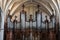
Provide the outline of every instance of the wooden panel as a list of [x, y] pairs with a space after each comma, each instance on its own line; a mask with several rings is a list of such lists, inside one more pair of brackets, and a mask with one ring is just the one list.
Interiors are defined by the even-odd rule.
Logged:
[[6, 33], [6, 40], [13, 40], [13, 36], [12, 31], [10, 31]]

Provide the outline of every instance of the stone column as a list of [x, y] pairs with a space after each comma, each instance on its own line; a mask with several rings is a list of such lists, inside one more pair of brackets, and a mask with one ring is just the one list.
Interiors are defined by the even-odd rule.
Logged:
[[1, 29], [3, 29], [3, 30], [0, 31], [0, 40], [3, 40], [4, 39], [4, 14], [5, 13], [1, 12], [2, 18]]

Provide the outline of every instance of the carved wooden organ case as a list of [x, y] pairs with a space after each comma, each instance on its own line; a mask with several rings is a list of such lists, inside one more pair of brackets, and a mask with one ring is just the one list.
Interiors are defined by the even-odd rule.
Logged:
[[[44, 21], [42, 21], [43, 19], [42, 17], [44, 16], [43, 16], [41, 11], [39, 11], [39, 6], [38, 6], [38, 10], [35, 12], [35, 15], [36, 17], [35, 17], [35, 21], [34, 22], [32, 17], [33, 15], [30, 15], [29, 21], [26, 20], [27, 17], [26, 17], [27, 15], [26, 14], [27, 12], [24, 10], [24, 6], [23, 6], [23, 10], [20, 12], [20, 22], [19, 23], [20, 25], [19, 25], [19, 29], [21, 33], [21, 36], [20, 39], [23, 38], [23, 40], [25, 39], [24, 37], [26, 37], [26, 36], [30, 35], [30, 38], [32, 40], [32, 35], [37, 35], [40, 34], [41, 31], [43, 30], [45, 30], [49, 32], [50, 28], [49, 28], [51, 23], [52, 24], [52, 28], [54, 29], [55, 26], [56, 24], [55, 23], [57, 22], [55, 21], [56, 20], [54, 16], [52, 17], [52, 16], [50, 16], [50, 23], [49, 20], [47, 19], [47, 16], [46, 16], [46, 19]], [[10, 23], [11, 22], [10, 16], [8, 17], [8, 28], [11, 28], [13, 31], [14, 34], [13, 34], [15, 38], [15, 33], [14, 32], [16, 31], [16, 28], [18, 31], [17, 24], [18, 24], [18, 22], [17, 21], [16, 18], [18, 18], [15, 16], [15, 20], [13, 21], [13, 23]], [[43, 29], [43, 24], [45, 24]], [[34, 34], [37, 33], [37, 34]], [[27, 26], [27, 25], [29, 25]], [[21, 31], [21, 30], [23, 30]], [[11, 25], [10, 24], [11, 24]], [[10, 26], [9, 26], [10, 25]], [[35, 31], [34, 31], [35, 30]], [[36, 30], [37, 30], [37, 31]], [[36, 31], [36, 32], [35, 32]]]
[[[48, 28], [51, 26], [51, 28], [54, 28], [56, 24], [55, 25], [56, 21], [55, 16], [53, 15], [50, 16], [50, 23], [46, 16], [45, 21], [41, 21], [43, 20], [42, 16], [43, 18], [42, 12], [39, 11], [39, 7], [38, 6], [38, 11], [35, 12], [35, 17], [36, 15], [35, 20], [34, 22], [32, 16], [33, 18], [33, 15], [30, 15], [29, 21], [26, 20], [27, 16], [26, 18], [27, 15], [25, 14], [28, 13], [24, 10], [24, 6], [23, 9], [20, 13], [20, 23], [19, 21], [20, 27], [19, 25], [20, 29], [25, 29], [28, 23], [28, 27], [34, 27], [34, 23], [35, 23], [35, 28], [38, 29], [43, 29], [42, 26], [43, 28], [43, 24], [46, 24], [44, 25], [46, 30]], [[13, 27], [17, 28], [18, 21], [17, 23], [16, 17], [15, 20], [12, 22], [11, 23], [11, 19], [9, 15], [7, 19], [8, 23], [8, 28], [15, 28]], [[51, 24], [53, 25], [50, 25]], [[47, 25], [48, 25], [48, 26], [47, 27]]]

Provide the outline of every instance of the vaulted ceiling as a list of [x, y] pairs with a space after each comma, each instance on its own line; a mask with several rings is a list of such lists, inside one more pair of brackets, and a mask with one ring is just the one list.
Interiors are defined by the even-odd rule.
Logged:
[[[40, 9], [46, 13], [50, 15], [54, 12], [54, 14], [59, 13], [59, 9], [60, 11], [59, 6], [60, 0], [0, 0], [0, 4], [2, 11], [4, 11], [6, 15], [8, 14], [8, 10], [10, 10], [10, 14], [13, 15], [15, 15], [16, 12], [17, 14], [18, 10], [19, 12], [23, 4], [25, 5], [25, 7], [32, 5], [31, 4], [35, 6], [39, 4], [40, 5]], [[52, 10], [53, 10], [53, 11], [52, 12]]]

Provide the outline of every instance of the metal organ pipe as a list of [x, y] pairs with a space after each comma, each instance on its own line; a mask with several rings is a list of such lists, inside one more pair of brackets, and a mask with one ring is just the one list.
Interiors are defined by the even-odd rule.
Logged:
[[17, 29], [17, 19], [16, 21], [17, 16], [15, 16], [15, 29]]
[[36, 31], [37, 37], [35, 38], [36, 40], [39, 39], [38, 36], [38, 34], [40, 31], [41, 20], [41, 16], [39, 11], [37, 11], [36, 14]]
[[54, 31], [55, 25], [56, 27], [56, 22], [55, 15], [54, 14], [50, 16], [50, 19], [52, 23], [52, 28]]
[[[7, 30], [7, 36], [9, 32], [9, 39], [7, 38], [8, 40], [13, 40], [13, 31], [12, 32], [13, 24], [11, 20], [12, 16], [10, 15], [10, 13], [8, 14], [7, 22], [8, 23], [7, 26], [8, 26], [8, 30]], [[7, 37], [8, 37], [8, 36]]]
[[55, 17], [53, 17], [52, 20], [52, 27], [54, 31], [55, 25]]
[[49, 32], [49, 22], [47, 18], [47, 16], [44, 17], [46, 17], [45, 24], [46, 32], [48, 30]]
[[25, 13], [23, 12], [20, 13], [21, 17], [21, 24], [23, 30], [25, 27]]
[[13, 31], [14, 39], [16, 39], [16, 34], [15, 33], [18, 28], [17, 27], [17, 19], [16, 21], [17, 16], [15, 16], [15, 20], [13, 22]]
[[39, 29], [41, 25], [41, 16], [39, 12], [37, 12], [37, 21], [36, 19], [37, 23], [37, 27], [39, 28], [36, 29]]
[[38, 28], [39, 29], [43, 28], [42, 27], [42, 12], [38, 9], [41, 9], [39, 7], [41, 6], [37, 5], [38, 11], [37, 9], [36, 16], [36, 25]]
[[17, 27], [17, 22], [16, 17], [15, 15], [15, 20], [13, 21], [13, 25], [14, 31]]
[[20, 20], [22, 28], [23, 30], [25, 28], [26, 24], [26, 11], [24, 11], [24, 5], [23, 3], [22, 10], [20, 13]]
[[9, 13], [8, 15], [8, 19], [7, 17], [8, 25], [8, 30], [10, 28], [10, 24], [11, 20]]
[[30, 29], [31, 29], [33, 25], [32, 21], [33, 23], [32, 16], [31, 14], [30, 17], [30, 21], [29, 19], [30, 25]]
[[13, 22], [11, 20], [12, 17], [9, 13], [8, 15], [7, 22], [8, 30], [12, 30], [13, 26]]
[[37, 5], [38, 11], [37, 9], [36, 16], [36, 30], [37, 34], [37, 38], [38, 40], [40, 36], [39, 36], [41, 32], [42, 24], [42, 14], [40, 10], [39, 11], [39, 7], [41, 6]]
[[24, 35], [25, 29], [24, 31], [25, 27], [25, 12], [23, 10], [20, 14], [21, 18], [21, 28], [22, 26], [21, 30], [23, 31], [23, 40], [24, 40]]

